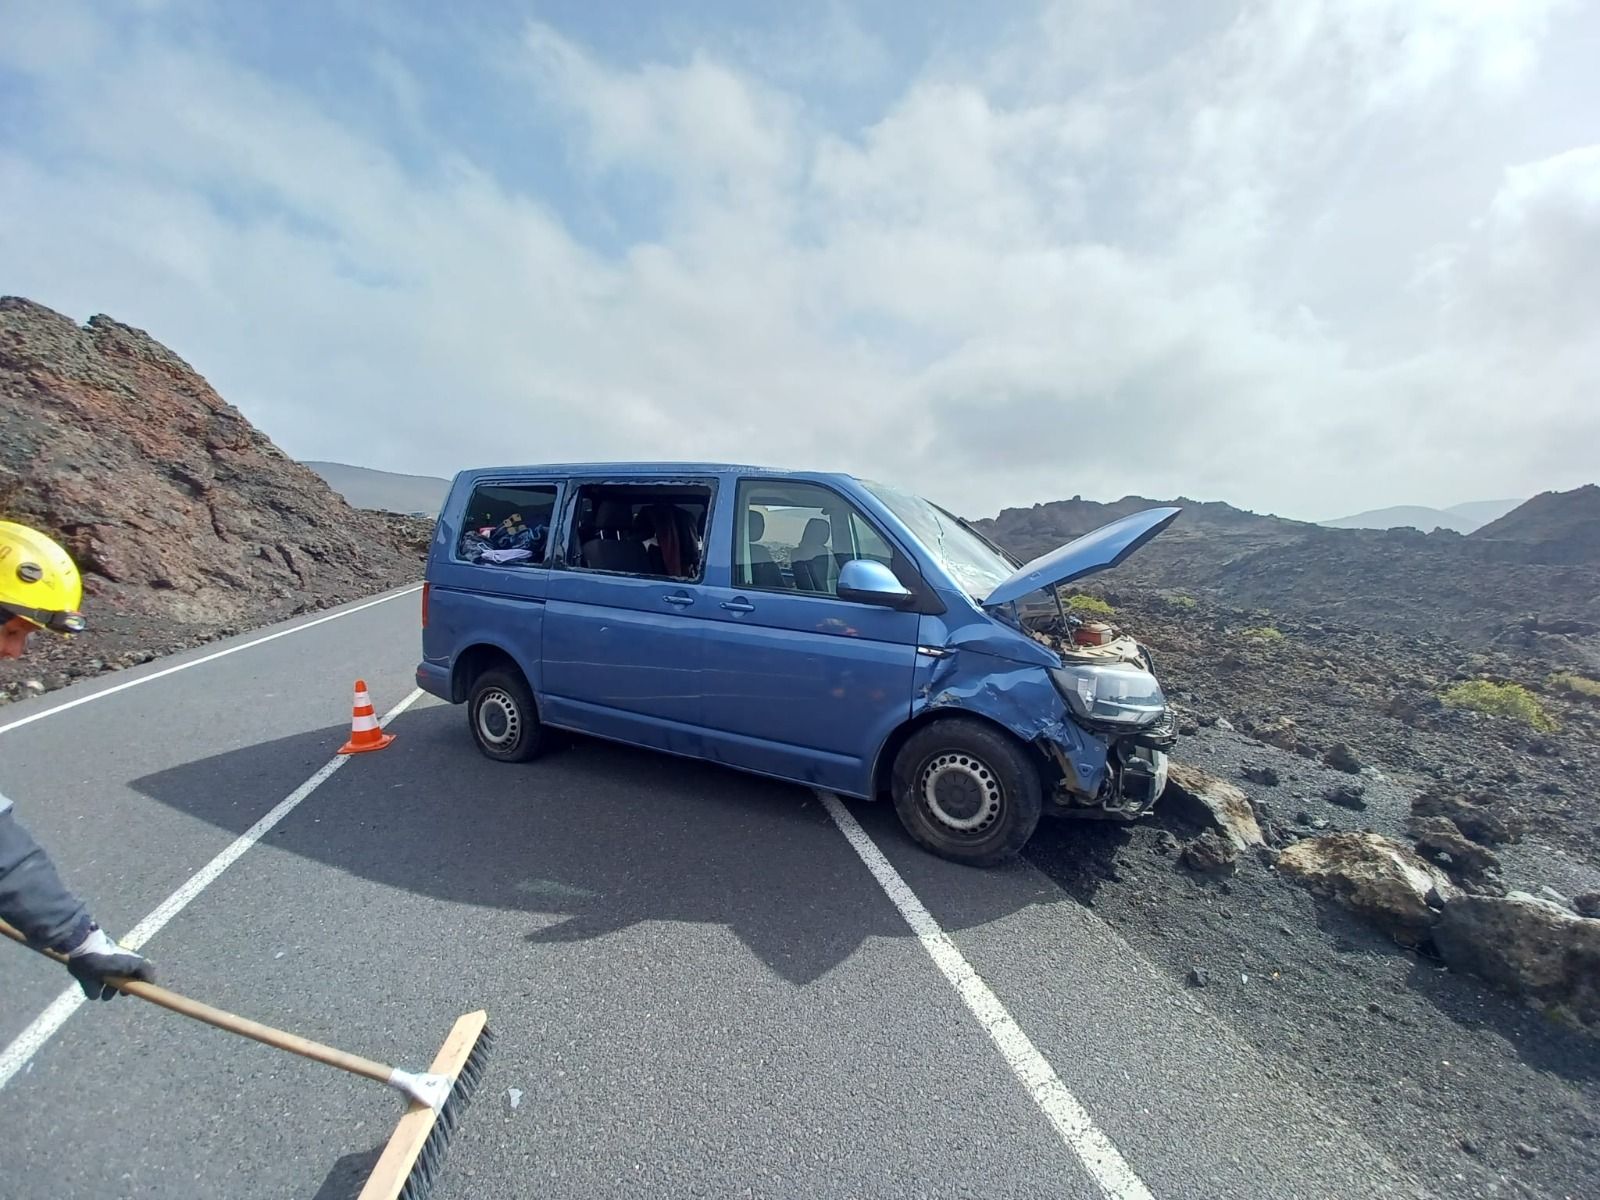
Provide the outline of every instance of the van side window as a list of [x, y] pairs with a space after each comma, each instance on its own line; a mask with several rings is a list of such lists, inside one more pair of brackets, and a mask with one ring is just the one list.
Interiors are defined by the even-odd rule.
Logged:
[[857, 513], [852, 509], [850, 524], [854, 544], [852, 557], [872, 560], [892, 567], [894, 563], [894, 554], [892, 549], [879, 533]]
[[736, 587], [836, 596], [839, 569], [852, 558], [870, 558], [892, 566], [895, 556], [889, 544], [853, 506], [832, 490], [814, 484], [774, 481], [746, 480], [739, 484], [735, 531], [733, 579]]
[[574, 504], [571, 537], [566, 554], [568, 564], [577, 568], [645, 577], [697, 581], [703, 576], [705, 528], [713, 492], [707, 485], [673, 482], [657, 484], [600, 484], [579, 486]]
[[558, 488], [553, 485], [517, 485], [483, 484], [475, 488], [464, 512], [457, 552], [460, 559], [484, 565], [543, 565], [546, 559]]

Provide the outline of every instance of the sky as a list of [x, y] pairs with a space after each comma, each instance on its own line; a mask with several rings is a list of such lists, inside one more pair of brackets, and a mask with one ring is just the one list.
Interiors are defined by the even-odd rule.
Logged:
[[678, 458], [847, 471], [911, 488], [972, 517], [1049, 499], [1190, 496], [1310, 520], [1376, 507], [1531, 495], [1600, 480], [1600, 40], [1600, 5], [1566, 0], [961, 3], [396, 3], [0, 2], [0, 286], [82, 320], [99, 312], [147, 331], [183, 356], [290, 455], [433, 475], [506, 462]]

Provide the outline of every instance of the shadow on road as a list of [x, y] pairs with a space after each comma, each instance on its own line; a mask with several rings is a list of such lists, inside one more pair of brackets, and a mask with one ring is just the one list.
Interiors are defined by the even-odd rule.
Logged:
[[[476, 752], [457, 709], [434, 705], [403, 716], [391, 748], [350, 762], [266, 839], [266, 843], [391, 887], [443, 900], [566, 918], [532, 923], [526, 938], [539, 944], [597, 938], [646, 920], [727, 925], [775, 973], [795, 983], [810, 983], [844, 960], [868, 937], [908, 937], [910, 932], [810, 791], [717, 767], [583, 739], [528, 765], [497, 765]], [[240, 833], [314, 771], [344, 739], [343, 728], [265, 743], [141, 778], [132, 785], [153, 799], [220, 827]], [[921, 892], [926, 878], [945, 893], [923, 898], [950, 928], [988, 923], [1031, 903], [1063, 901], [1060, 891], [1005, 886], [1001, 876], [930, 860], [938, 869], [913, 881]], [[886, 805], [853, 805], [880, 844], [907, 843]]]
[[310, 1200], [356, 1200], [382, 1153], [384, 1143], [368, 1151], [348, 1154], [337, 1160], [321, 1186]]

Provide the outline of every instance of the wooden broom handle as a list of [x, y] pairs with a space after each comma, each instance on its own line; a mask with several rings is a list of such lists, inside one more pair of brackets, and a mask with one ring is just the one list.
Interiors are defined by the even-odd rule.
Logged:
[[[389, 1082], [394, 1069], [389, 1066], [237, 1015], [193, 999], [155, 984], [118, 976], [107, 976], [105, 982], [119, 991], [212, 1026], [347, 1072], [385, 1083]], [[20, 931], [0, 919], [0, 934], [64, 964], [68, 961], [64, 954], [31, 944]]]

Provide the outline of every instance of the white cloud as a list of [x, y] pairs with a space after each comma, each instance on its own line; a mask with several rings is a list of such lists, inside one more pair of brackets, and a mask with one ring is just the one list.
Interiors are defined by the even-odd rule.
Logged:
[[781, 94], [757, 87], [734, 69], [698, 53], [684, 66], [651, 65], [629, 72], [609, 68], [548, 26], [535, 22], [528, 25], [525, 35], [534, 90], [557, 103], [585, 126], [590, 162], [602, 169], [649, 167], [669, 175], [683, 188], [696, 191], [708, 184], [741, 190], [761, 188], [793, 172], [794, 146], [789, 133], [790, 105]]
[[[809, 68], [763, 73], [702, 48], [625, 68], [545, 24], [516, 29], [520, 103], [561, 130], [569, 159], [528, 164], [420, 138], [432, 156], [402, 155], [302, 89], [156, 24], [112, 32], [91, 9], [22, 31], [0, 62], [34, 92], [47, 125], [30, 149], [0, 153], [0, 284], [81, 316], [104, 310], [166, 339], [293, 454], [440, 473], [493, 459], [720, 457], [850, 469], [906, 483], [971, 512], [1061, 495], [1198, 494], [1309, 517], [1408, 499], [1439, 503], [1579, 483], [1595, 469], [1573, 432], [1596, 430], [1595, 271], [1600, 264], [1600, 151], [1562, 146], [1510, 168], [1481, 133], [1507, 105], [1528, 105], [1561, 5], [1263, 4], [1189, 20], [1180, 34], [1118, 5], [1052, 6], [990, 48], [943, 52], [860, 128], [830, 128], [803, 91]], [[626, 205], [659, 194], [659, 212], [619, 250], [592, 248], [537, 179], [570, 173], [577, 194]], [[380, 50], [365, 59], [413, 132], [461, 94], [430, 86], [429, 65]], [[878, 76], [886, 64], [835, 12], [833, 35]]]

